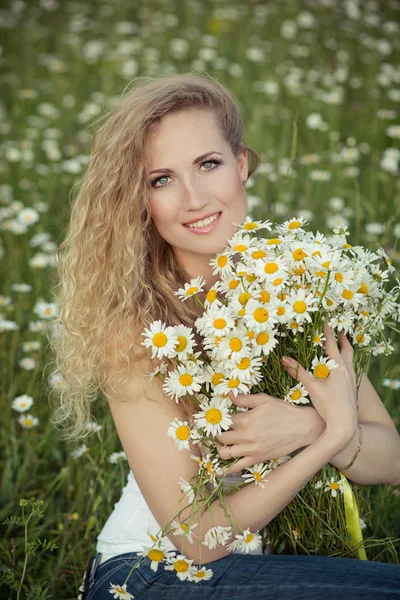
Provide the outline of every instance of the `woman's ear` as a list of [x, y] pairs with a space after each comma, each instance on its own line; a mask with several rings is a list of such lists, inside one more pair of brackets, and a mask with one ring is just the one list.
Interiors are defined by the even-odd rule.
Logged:
[[247, 151], [246, 149], [242, 149], [239, 153], [237, 160], [240, 173], [243, 183], [247, 182], [248, 176], [248, 168]]

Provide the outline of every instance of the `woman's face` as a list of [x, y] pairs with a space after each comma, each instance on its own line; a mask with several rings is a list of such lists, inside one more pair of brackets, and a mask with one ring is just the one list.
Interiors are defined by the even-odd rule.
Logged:
[[243, 184], [248, 175], [247, 152], [243, 149], [238, 157], [234, 156], [229, 145], [221, 135], [213, 111], [196, 108], [166, 115], [151, 133], [149, 139], [150, 166], [148, 180], [151, 215], [156, 228], [163, 239], [171, 245], [178, 260], [191, 276], [201, 275], [211, 257], [222, 250], [235, 231], [234, 223], [243, 223], [247, 212], [247, 199]]

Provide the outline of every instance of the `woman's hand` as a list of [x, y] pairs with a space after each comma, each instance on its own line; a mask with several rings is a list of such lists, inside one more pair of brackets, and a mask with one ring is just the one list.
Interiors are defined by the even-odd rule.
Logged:
[[231, 393], [230, 398], [238, 407], [251, 409], [246, 412], [242, 412], [232, 415], [232, 422], [231, 429], [217, 436], [217, 440], [222, 445], [217, 449], [220, 457], [226, 460], [230, 458], [243, 457], [229, 469], [229, 473], [233, 473], [255, 464], [286, 455], [310, 443], [320, 435], [325, 427], [325, 423], [312, 407], [297, 407], [275, 397], [262, 393], [257, 394], [240, 394], [236, 397]]
[[339, 451], [345, 447], [353, 437], [358, 425], [356, 376], [353, 365], [353, 348], [342, 330], [340, 334], [340, 351], [337, 344], [335, 337], [331, 329], [325, 324], [324, 329], [326, 340], [325, 347], [328, 357], [336, 362], [340, 366], [331, 371], [326, 379], [319, 379], [310, 374], [298, 363], [293, 359], [286, 360], [282, 357], [282, 363], [290, 375], [302, 383], [306, 389], [312, 401], [314, 407], [326, 423], [326, 438], [331, 440], [337, 447]]

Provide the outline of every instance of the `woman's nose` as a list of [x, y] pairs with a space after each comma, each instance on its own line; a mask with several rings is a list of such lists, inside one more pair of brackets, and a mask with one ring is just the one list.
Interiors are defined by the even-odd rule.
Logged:
[[209, 191], [200, 182], [192, 181], [185, 184], [183, 191], [183, 201], [186, 208], [190, 210], [196, 210], [200, 209], [208, 204], [210, 196]]

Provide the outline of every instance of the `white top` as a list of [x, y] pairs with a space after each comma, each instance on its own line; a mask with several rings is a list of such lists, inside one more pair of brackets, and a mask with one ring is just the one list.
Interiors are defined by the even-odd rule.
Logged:
[[[152, 543], [146, 530], [150, 527], [151, 534], [157, 535], [161, 528], [151, 511], [142, 494], [131, 470], [130, 470], [127, 477], [127, 483], [123, 489], [119, 501], [114, 505], [114, 509], [97, 538], [96, 551], [107, 555], [116, 555], [128, 552], [135, 552], [142, 551], [144, 546], [149, 547]], [[225, 476], [224, 486], [232, 485], [244, 481], [239, 473]], [[166, 535], [164, 544], [170, 549], [181, 550], [173, 544]], [[263, 554], [260, 545], [259, 548], [248, 553], [256, 555]], [[176, 536], [179, 545], [181, 536]]]

